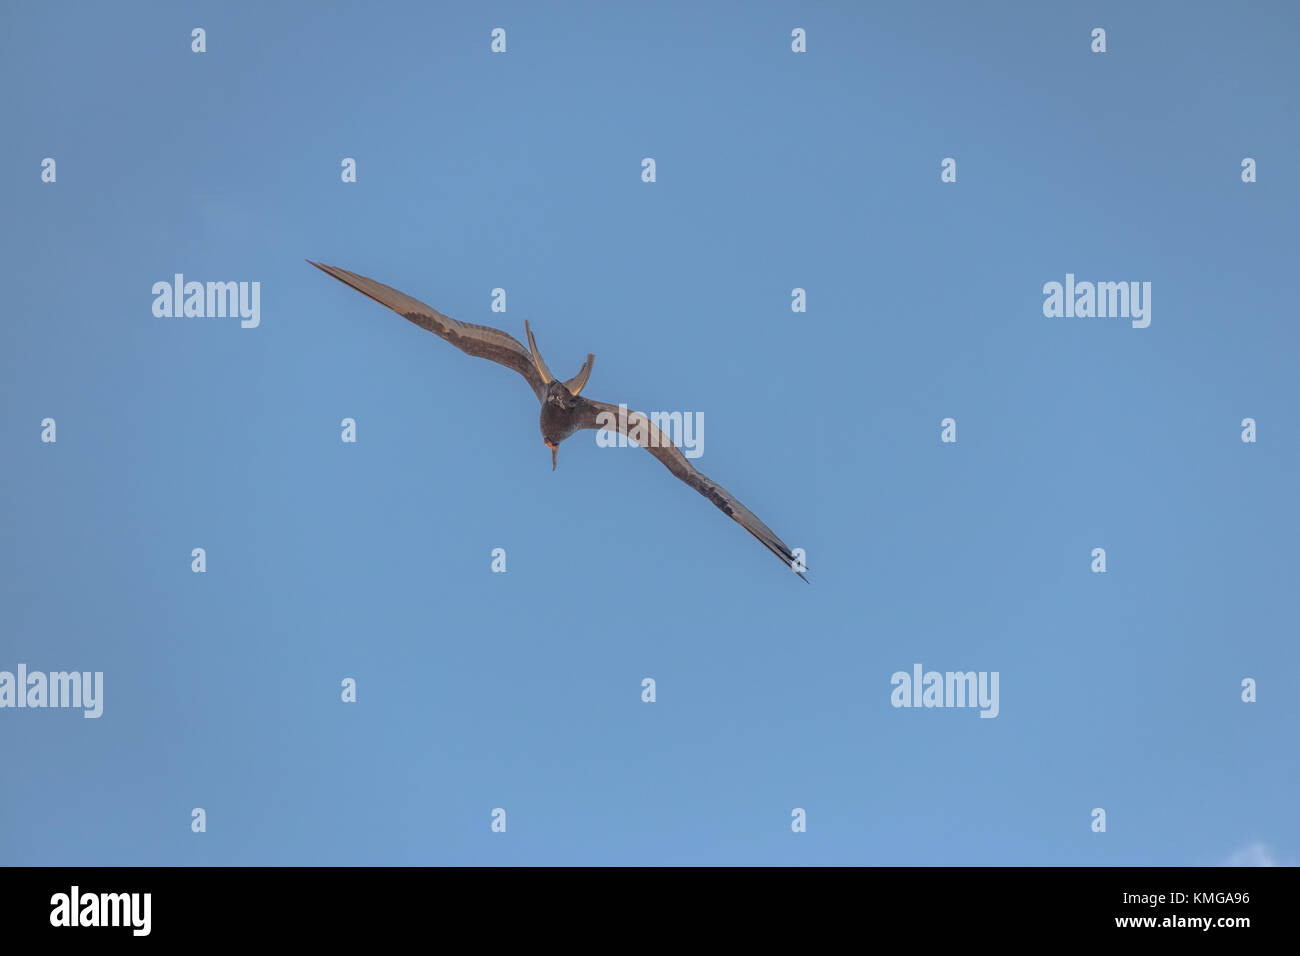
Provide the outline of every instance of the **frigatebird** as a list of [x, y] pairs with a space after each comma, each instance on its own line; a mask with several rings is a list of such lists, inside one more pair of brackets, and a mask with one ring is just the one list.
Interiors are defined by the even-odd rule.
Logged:
[[318, 268], [472, 356], [487, 359], [517, 371], [526, 381], [541, 404], [540, 428], [545, 444], [551, 449], [553, 470], [557, 467], [559, 444], [579, 430], [614, 428], [655, 456], [671, 473], [704, 496], [758, 539], [765, 547], [807, 581], [793, 552], [777, 535], [725, 489], [695, 469], [683, 453], [647, 416], [603, 402], [590, 400], [580, 395], [590, 376], [595, 355], [589, 353], [577, 375], [562, 383], [553, 376], [539, 352], [529, 323], [525, 321], [528, 349], [507, 332], [485, 326], [458, 321], [405, 294], [367, 277], [340, 268], [306, 260]]

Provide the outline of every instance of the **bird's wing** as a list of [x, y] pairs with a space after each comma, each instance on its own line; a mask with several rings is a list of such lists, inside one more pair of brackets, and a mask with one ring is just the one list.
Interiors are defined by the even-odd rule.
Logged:
[[[644, 414], [628, 410], [620, 417], [620, 406], [579, 398], [580, 414], [578, 420], [580, 429], [607, 429], [621, 432], [630, 438], [639, 431], [645, 438], [645, 442], [634, 440], [662, 463], [678, 478], [699, 492], [753, 535], [788, 567], [794, 569], [796, 560], [791, 550], [779, 537], [728, 491], [695, 469], [681, 450]], [[802, 579], [807, 580], [802, 572], [796, 571]]]
[[442, 314], [428, 305], [374, 280], [340, 268], [306, 260], [311, 264], [404, 317], [413, 323], [431, 332], [470, 355], [490, 360], [514, 370], [524, 377], [540, 402], [545, 396], [546, 388], [528, 350], [510, 334], [494, 328], [458, 321]]

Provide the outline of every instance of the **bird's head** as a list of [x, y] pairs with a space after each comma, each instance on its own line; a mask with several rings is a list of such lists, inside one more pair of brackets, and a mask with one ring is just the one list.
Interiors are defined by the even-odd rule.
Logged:
[[547, 390], [544, 402], [566, 410], [574, 406], [574, 396], [563, 383], [554, 380], [547, 384]]
[[553, 472], [557, 466], [558, 449], [560, 443], [544, 436], [544, 443], [552, 450], [552, 456]]

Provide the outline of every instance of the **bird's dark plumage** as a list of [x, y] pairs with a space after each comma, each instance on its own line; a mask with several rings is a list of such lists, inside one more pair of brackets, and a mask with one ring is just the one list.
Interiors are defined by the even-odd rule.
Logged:
[[735, 520], [789, 567], [794, 568], [796, 559], [790, 548], [756, 516], [728, 491], [694, 468], [681, 449], [671, 442], [645, 415], [629, 410], [625, 411], [623, 422], [619, 422], [619, 407], [578, 397], [580, 405], [579, 429], [600, 429], [613, 422], [622, 434], [640, 432], [648, 436], [649, 444], [641, 446], [667, 467], [670, 472], [712, 502], [721, 510]]
[[[612, 428], [623, 433], [665, 465], [671, 473], [704, 496], [758, 539], [764, 546], [806, 581], [790, 548], [732, 494], [695, 469], [686, 457], [644, 414], [628, 410], [620, 414], [619, 406], [588, 399], [579, 394], [590, 376], [594, 357], [589, 354], [578, 374], [564, 383], [555, 379], [538, 351], [530, 327], [525, 323], [529, 348], [503, 330], [457, 321], [391, 287], [343, 269], [306, 260], [318, 268], [443, 339], [472, 356], [488, 359], [520, 373], [542, 405], [539, 422], [545, 442], [552, 450], [553, 468], [559, 443], [578, 430]], [[644, 436], [646, 444], [635, 440]]]
[[461, 322], [446, 316], [429, 306], [379, 282], [343, 269], [306, 260], [311, 264], [462, 350], [471, 356], [484, 358], [513, 369], [523, 376], [540, 402], [545, 396], [546, 388], [527, 348], [506, 332], [491, 327]]

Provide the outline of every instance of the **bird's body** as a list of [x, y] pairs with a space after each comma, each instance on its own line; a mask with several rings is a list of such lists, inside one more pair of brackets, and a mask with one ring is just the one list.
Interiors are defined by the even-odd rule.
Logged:
[[583, 429], [616, 429], [658, 458], [677, 478], [690, 485], [745, 528], [805, 581], [802, 564], [788, 546], [731, 494], [695, 469], [682, 452], [645, 416], [614, 405], [585, 398], [580, 394], [590, 375], [594, 358], [590, 353], [578, 374], [563, 383], [553, 376], [539, 352], [529, 324], [525, 321], [528, 349], [504, 331], [449, 318], [421, 302], [379, 282], [349, 271], [308, 260], [311, 264], [473, 356], [485, 358], [517, 371], [524, 378], [541, 404], [539, 426], [544, 441], [551, 450], [554, 470], [561, 442]]
[[582, 399], [571, 394], [563, 384], [553, 380], [548, 387], [548, 393], [542, 404], [539, 419], [539, 425], [545, 442], [549, 445], [557, 445], [580, 429], [581, 405]]

